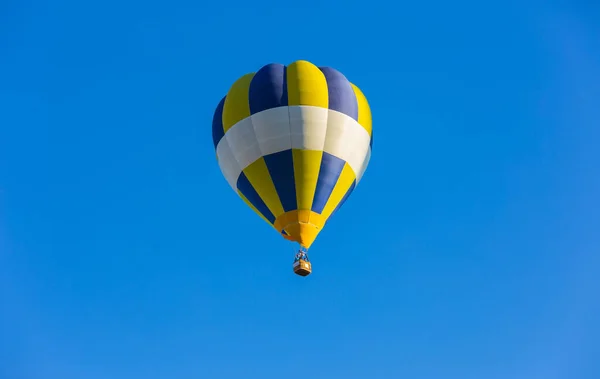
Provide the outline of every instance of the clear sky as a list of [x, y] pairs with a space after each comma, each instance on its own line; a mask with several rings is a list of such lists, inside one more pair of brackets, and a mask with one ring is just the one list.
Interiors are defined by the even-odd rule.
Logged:
[[[214, 2], [190, 1], [6, 1], [0, 7], [0, 379], [238, 379], [353, 378], [462, 379], [600, 379], [600, 4], [577, 0], [569, 5], [538, 1], [456, 1], [398, 2], [374, 0]], [[218, 170], [211, 134], [213, 109], [235, 79], [270, 62], [288, 64], [299, 58], [337, 68], [364, 91], [373, 109], [375, 136], [373, 158], [362, 182], [312, 246], [313, 275], [302, 279], [291, 272], [294, 249], [238, 199]]]

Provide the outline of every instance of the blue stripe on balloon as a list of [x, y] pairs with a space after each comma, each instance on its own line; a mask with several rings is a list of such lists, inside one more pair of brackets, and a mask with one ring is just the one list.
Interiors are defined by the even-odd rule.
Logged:
[[329, 102], [329, 109], [343, 113], [358, 121], [358, 104], [355, 93], [350, 83], [342, 73], [330, 67], [319, 67], [325, 76], [327, 82]]
[[222, 119], [223, 110], [225, 99], [227, 97], [223, 97], [217, 106], [213, 116], [212, 129], [213, 142], [216, 150], [219, 142], [224, 135], [224, 131]]
[[291, 211], [297, 209], [296, 186], [294, 172], [293, 154], [291, 149], [282, 151], [264, 156], [265, 162], [278, 195], [285, 212]]
[[331, 215], [330, 214], [330, 218], [337, 212], [346, 201], [353, 191], [356, 185], [356, 181], [353, 181], [352, 185], [351, 186], [346, 193], [342, 199], [333, 211]]
[[321, 214], [325, 206], [331, 195], [341, 173], [345, 165], [345, 161], [330, 154], [323, 151], [323, 154], [313, 202], [311, 209], [314, 212]]
[[280, 64], [268, 64], [256, 72], [250, 84], [249, 91], [249, 99], [250, 113], [254, 114], [265, 110], [288, 105], [287, 76], [287, 71], [285, 66]]
[[257, 210], [272, 224], [275, 222], [275, 217], [269, 209], [256, 191], [244, 173], [242, 172], [239, 177], [237, 181], [236, 187]]

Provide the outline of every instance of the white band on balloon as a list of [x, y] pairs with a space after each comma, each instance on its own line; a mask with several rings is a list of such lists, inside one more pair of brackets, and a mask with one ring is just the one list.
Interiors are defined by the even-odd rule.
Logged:
[[236, 184], [239, 176], [245, 168], [261, 157], [271, 154], [291, 149], [298, 149], [324, 151], [347, 162], [354, 172], [358, 183], [362, 177], [367, 167], [371, 156], [370, 141], [370, 135], [356, 120], [340, 112], [324, 108], [311, 106], [290, 106], [270, 109], [255, 114], [239, 122], [227, 131], [217, 146], [217, 155], [220, 167], [225, 177], [233, 189], [237, 191]]

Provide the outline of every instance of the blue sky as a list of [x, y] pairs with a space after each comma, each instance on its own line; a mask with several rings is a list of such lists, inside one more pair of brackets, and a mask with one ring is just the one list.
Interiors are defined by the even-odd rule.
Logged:
[[[505, 379], [596, 379], [600, 377], [600, 150], [600, 7], [587, 0], [571, 5], [538, 1], [520, 2], [438, 1], [402, 3], [371, 1], [233, 2], [204, 4], [200, 1], [4, 2], [0, 8], [0, 379], [305, 378]], [[287, 64], [300, 58], [337, 68], [366, 93], [373, 111], [375, 133], [374, 154], [364, 179], [311, 248], [314, 273], [305, 280], [292, 274], [293, 245], [282, 239], [237, 198], [220, 173], [212, 146], [211, 127], [213, 109], [235, 78], [271, 62]]]

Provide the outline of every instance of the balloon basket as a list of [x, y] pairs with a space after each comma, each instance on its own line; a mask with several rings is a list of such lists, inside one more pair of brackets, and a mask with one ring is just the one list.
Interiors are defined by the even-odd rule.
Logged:
[[293, 269], [294, 273], [300, 276], [304, 277], [309, 275], [312, 271], [312, 266], [309, 260], [306, 248], [301, 248], [296, 255], [294, 260]]
[[294, 261], [293, 267], [294, 273], [300, 276], [304, 277], [309, 275], [312, 271], [311, 263], [307, 261], [301, 259], [295, 262]]

